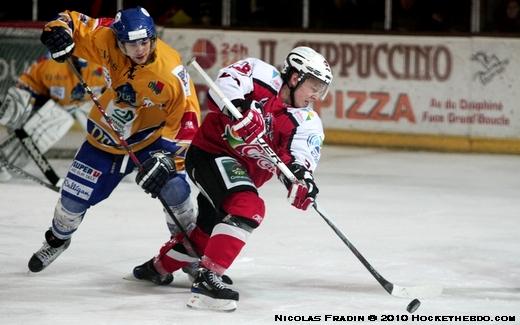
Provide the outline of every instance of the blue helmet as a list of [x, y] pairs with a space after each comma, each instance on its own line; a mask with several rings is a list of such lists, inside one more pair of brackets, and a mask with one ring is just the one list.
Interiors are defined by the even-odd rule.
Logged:
[[132, 42], [143, 39], [156, 39], [156, 31], [153, 19], [145, 8], [137, 7], [118, 11], [111, 25], [112, 30], [115, 32], [117, 40], [120, 42]]

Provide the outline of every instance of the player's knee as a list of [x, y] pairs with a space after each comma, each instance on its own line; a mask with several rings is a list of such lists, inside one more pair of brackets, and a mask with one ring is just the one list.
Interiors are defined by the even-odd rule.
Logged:
[[168, 204], [170, 206], [174, 206], [182, 204], [190, 195], [191, 189], [184, 175], [177, 174], [177, 175], [169, 180], [164, 186], [161, 190], [161, 195]]
[[[173, 213], [174, 217], [176, 218], [186, 231], [190, 231], [189, 227], [193, 229], [197, 214], [196, 206], [190, 196], [191, 190], [189, 185], [184, 175], [177, 175], [169, 180], [165, 185], [161, 191], [161, 195], [167, 203]], [[165, 216], [168, 227], [172, 235], [179, 233], [180, 229], [168, 211], [165, 211]]]
[[221, 221], [224, 223], [228, 225], [236, 227], [246, 231], [250, 233], [256, 228], [257, 228], [259, 224], [253, 220], [251, 219], [238, 216], [228, 215]]
[[58, 202], [55, 208], [54, 215], [52, 223], [53, 232], [58, 238], [63, 239], [67, 239], [71, 237], [72, 233], [74, 233], [82, 222], [84, 215], [89, 206], [65, 197], [62, 197]]
[[253, 229], [260, 225], [265, 215], [265, 206], [264, 202], [255, 191], [245, 191], [243, 192], [237, 192], [230, 195], [223, 201], [222, 208], [227, 214], [236, 218], [247, 220], [247, 224]]
[[[179, 204], [174, 206], [170, 206], [171, 210], [174, 216], [177, 220], [182, 226], [185, 231], [189, 233], [195, 226], [195, 223], [197, 215], [197, 210], [196, 206], [193, 202], [192, 197], [188, 196], [185, 201]], [[177, 224], [174, 220], [169, 212], [165, 211], [165, 216], [168, 227], [172, 235], [174, 235], [180, 232], [180, 230]]]

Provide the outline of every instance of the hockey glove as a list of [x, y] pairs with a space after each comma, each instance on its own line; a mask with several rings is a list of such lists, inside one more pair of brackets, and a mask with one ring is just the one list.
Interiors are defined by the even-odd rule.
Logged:
[[265, 132], [265, 124], [262, 113], [262, 107], [260, 103], [253, 101], [249, 109], [243, 113], [243, 117], [241, 119], [237, 120], [232, 123], [232, 130], [239, 136], [247, 143], [254, 143], [256, 139], [262, 136]]
[[41, 35], [40, 39], [43, 44], [49, 49], [52, 58], [58, 62], [63, 62], [71, 56], [75, 45], [72, 37], [65, 27], [55, 26], [49, 28], [45, 28]]
[[306, 169], [302, 166], [297, 164], [292, 164], [289, 168], [293, 173], [298, 180], [298, 182], [292, 183], [286, 183], [288, 190], [288, 200], [291, 204], [297, 208], [302, 210], [306, 210], [315, 200], [316, 196], [319, 191], [315, 183], [311, 172]]
[[136, 183], [154, 198], [158, 196], [163, 187], [169, 179], [171, 174], [176, 172], [175, 162], [168, 156], [163, 153], [158, 152], [148, 159], [142, 164], [142, 169], [136, 174]]

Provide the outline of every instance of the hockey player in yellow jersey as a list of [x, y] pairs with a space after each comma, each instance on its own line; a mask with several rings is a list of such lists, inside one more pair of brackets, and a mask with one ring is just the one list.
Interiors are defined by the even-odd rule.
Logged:
[[[57, 19], [46, 24], [40, 38], [48, 48], [54, 61], [64, 62], [72, 55], [79, 56], [107, 68], [110, 79], [110, 87], [100, 98], [100, 103], [141, 163], [143, 168], [137, 173], [136, 182], [148, 193], [155, 197], [160, 194], [171, 208], [178, 220], [188, 229], [194, 220], [194, 205], [190, 197], [190, 188], [184, 170], [184, 154], [200, 122], [200, 109], [194, 87], [177, 51], [158, 39], [153, 19], [144, 8], [138, 7], [119, 11], [114, 19], [95, 19], [74, 11], [61, 12]], [[78, 228], [88, 208], [107, 198], [125, 175], [129, 174], [135, 167], [124, 148], [120, 146], [117, 136], [105, 122], [99, 110], [92, 109], [88, 119], [86, 140], [78, 151], [63, 183], [50, 229], [46, 231], [44, 245], [31, 257], [28, 267], [33, 272], [39, 272], [56, 259], [70, 244], [72, 235]], [[172, 275], [163, 276], [152, 274], [147, 279], [162, 284], [171, 282]], [[177, 228], [170, 216], [166, 215], [168, 225], [172, 234], [178, 233]]]
[[[15, 85], [9, 88], [4, 100], [0, 106], [0, 124], [6, 127], [9, 135], [0, 142], [0, 154], [6, 163], [22, 168], [29, 162], [29, 156], [18, 139], [15, 130], [23, 128], [41, 152], [44, 153], [63, 137], [74, 123], [74, 119], [86, 130], [87, 116], [93, 103], [68, 65], [61, 64], [53, 60], [48, 55], [38, 59], [27, 68], [19, 77]], [[106, 80], [101, 66], [90, 63], [83, 59], [74, 58], [73, 62], [76, 68], [87, 82], [92, 85], [92, 90], [98, 95], [102, 93], [106, 87]], [[5, 181], [10, 178], [10, 174], [3, 167], [0, 176], [0, 181]]]

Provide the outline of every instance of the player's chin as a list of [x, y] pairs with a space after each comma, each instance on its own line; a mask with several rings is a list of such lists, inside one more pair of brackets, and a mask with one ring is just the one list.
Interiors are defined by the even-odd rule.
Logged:
[[137, 64], [145, 64], [147, 62], [148, 56], [149, 55], [141, 55], [143, 56], [138, 56], [132, 57], [132, 61]]

